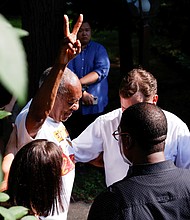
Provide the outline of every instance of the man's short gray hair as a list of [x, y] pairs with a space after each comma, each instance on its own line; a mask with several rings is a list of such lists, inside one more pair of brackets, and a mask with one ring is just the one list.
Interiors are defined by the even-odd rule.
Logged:
[[[77, 75], [74, 73], [68, 68], [67, 67], [64, 71], [64, 73], [58, 89], [58, 93], [60, 94], [64, 94], [69, 92], [68, 88], [67, 90], [67, 85], [70, 84], [72, 84], [76, 82], [76, 79], [78, 79]], [[42, 74], [39, 81], [39, 87], [41, 87], [41, 86], [45, 80], [46, 78], [49, 74], [52, 68], [53, 67], [50, 67], [46, 69]]]

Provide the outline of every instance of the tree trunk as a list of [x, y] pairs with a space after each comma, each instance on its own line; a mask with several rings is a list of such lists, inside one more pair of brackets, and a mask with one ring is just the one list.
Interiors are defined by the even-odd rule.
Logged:
[[120, 11], [119, 33], [119, 42], [120, 60], [120, 66], [121, 80], [125, 74], [133, 68], [133, 56], [132, 37], [132, 19], [131, 14], [129, 10], [125, 1], [121, 0]]
[[63, 36], [63, 20], [64, 10], [63, 1], [59, 0], [53, 1], [55, 0], [21, 0], [22, 24], [22, 29], [29, 31], [29, 36], [24, 38], [23, 42], [25, 47], [26, 52], [28, 61], [29, 85], [29, 98], [33, 97], [36, 92], [38, 88], [38, 84], [40, 76], [45, 69], [51, 66], [54, 62], [57, 53], [59, 48], [60, 40]]

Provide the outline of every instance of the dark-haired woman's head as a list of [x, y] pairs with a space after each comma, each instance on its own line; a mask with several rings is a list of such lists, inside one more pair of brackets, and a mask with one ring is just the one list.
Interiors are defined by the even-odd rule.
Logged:
[[62, 180], [61, 176], [63, 163], [62, 149], [52, 142], [43, 139], [39, 139], [31, 142], [27, 144], [19, 150], [14, 159], [11, 166], [9, 175], [8, 184], [8, 193], [10, 197], [10, 201], [11, 205], [20, 205], [24, 206], [28, 208], [38, 215], [46, 216], [55, 213], [59, 211], [63, 211], [62, 198], [61, 200], [62, 188]]

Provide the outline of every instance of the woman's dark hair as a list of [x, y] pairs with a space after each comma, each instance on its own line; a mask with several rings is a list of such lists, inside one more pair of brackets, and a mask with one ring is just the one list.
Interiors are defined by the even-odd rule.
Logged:
[[10, 197], [10, 205], [20, 205], [30, 209], [34, 211], [38, 215], [45, 216], [52, 215], [56, 212], [63, 211], [63, 206], [61, 197], [62, 193], [62, 179], [61, 177], [63, 161], [62, 153], [63, 155], [62, 149], [52, 142], [43, 139], [39, 139], [31, 142], [27, 144], [18, 151], [12, 163], [10, 170], [8, 181], [8, 190], [7, 192]]

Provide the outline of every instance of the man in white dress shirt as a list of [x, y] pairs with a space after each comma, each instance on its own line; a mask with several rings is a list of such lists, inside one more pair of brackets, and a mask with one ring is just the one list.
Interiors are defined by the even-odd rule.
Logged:
[[[94, 159], [96, 163], [104, 162], [98, 166], [104, 166], [105, 172], [106, 185], [108, 186], [122, 179], [126, 176], [126, 173], [129, 167], [129, 163], [124, 162], [120, 153], [118, 142], [112, 135], [114, 131], [118, 129], [118, 128], [123, 111], [133, 104], [140, 102], [147, 102], [156, 104], [158, 100], [157, 89], [157, 81], [153, 75], [145, 70], [140, 68], [138, 69], [134, 69], [127, 74], [122, 80], [119, 91], [121, 107], [99, 117], [92, 123], [76, 138], [72, 140], [73, 147], [75, 148], [75, 159], [79, 162], [88, 162]], [[165, 149], [165, 155], [166, 159], [171, 159], [177, 167], [186, 168], [190, 168], [190, 134], [187, 125], [179, 118], [175, 115], [169, 112], [164, 110], [164, 113], [167, 119], [168, 127], [168, 131]], [[99, 160], [95, 160], [103, 153], [103, 161]]]

